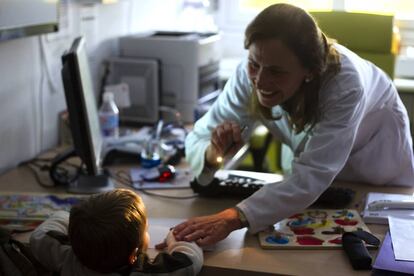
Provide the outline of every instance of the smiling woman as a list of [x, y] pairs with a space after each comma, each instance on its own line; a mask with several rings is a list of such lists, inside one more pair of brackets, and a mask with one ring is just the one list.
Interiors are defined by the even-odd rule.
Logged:
[[281, 183], [267, 185], [234, 207], [213, 215], [193, 218], [175, 227], [174, 232], [178, 240], [196, 241], [201, 245], [212, 244], [226, 237], [231, 231], [248, 225], [250, 231], [255, 233], [310, 206], [332, 183], [334, 179], [380, 185], [392, 185], [413, 186], [414, 172], [414, 161], [408, 115], [391, 80], [382, 70], [345, 47], [329, 40], [320, 29], [311, 15], [298, 7], [286, 4], [276, 4], [268, 7], [258, 14], [246, 28], [244, 45], [249, 53], [248, 58], [241, 63], [210, 110], [198, 121], [186, 139], [186, 157], [200, 185], [208, 186], [219, 166], [216, 161], [218, 155], [222, 156], [224, 151], [233, 153], [244, 144], [240, 125], [252, 130], [256, 123], [262, 123], [274, 137], [290, 147], [295, 155], [292, 164], [292, 174], [286, 176]]

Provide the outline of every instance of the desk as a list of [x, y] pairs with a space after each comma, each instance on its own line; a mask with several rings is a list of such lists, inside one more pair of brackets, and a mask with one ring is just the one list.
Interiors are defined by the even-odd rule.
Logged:
[[[220, 250], [205, 252], [205, 264], [200, 275], [240, 275], [268, 275], [272, 274], [301, 275], [370, 275], [370, 271], [354, 271], [351, 266], [343, 250], [264, 250], [259, 247], [257, 237], [247, 234], [245, 228], [234, 232], [224, 241], [228, 247], [222, 246]], [[147, 195], [140, 193], [147, 207], [149, 218], [180, 218], [184, 219], [192, 216], [207, 215], [235, 205], [237, 200], [230, 199], [215, 199], [197, 198], [182, 200], [168, 199]], [[52, 191], [39, 186], [36, 182], [31, 171], [26, 167], [21, 167], [10, 171], [0, 176], [0, 191], [27, 193], [64, 193], [64, 189], [56, 189]], [[406, 188], [376, 187], [354, 183], [335, 183], [335, 185], [351, 188], [357, 192], [353, 206], [362, 211], [364, 195], [369, 191], [400, 193], [412, 193], [413, 189]], [[387, 229], [385, 225], [368, 225], [372, 232], [382, 239]], [[171, 195], [193, 194], [189, 188], [183, 190], [157, 191], [157, 193], [165, 193]], [[151, 248], [148, 253], [151, 257], [157, 252]], [[377, 250], [373, 250], [371, 255], [375, 256]], [[118, 183], [116, 187], [126, 187]]]

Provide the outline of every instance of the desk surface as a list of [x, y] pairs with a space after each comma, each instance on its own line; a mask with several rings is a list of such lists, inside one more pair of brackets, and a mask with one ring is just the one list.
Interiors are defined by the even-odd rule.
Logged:
[[[370, 271], [354, 271], [349, 263], [345, 254], [341, 249], [333, 250], [264, 250], [260, 248], [257, 237], [246, 233], [246, 229], [233, 232], [215, 251], [205, 252], [205, 265], [200, 275], [211, 275], [215, 273], [230, 275], [236, 275], [243, 271], [243, 275], [262, 275], [273, 274], [298, 275], [370, 275]], [[207, 215], [235, 205], [238, 200], [230, 199], [209, 199], [203, 198], [181, 199], [167, 199], [140, 193], [147, 207], [149, 218], [169, 218], [184, 219], [192, 216]], [[10, 171], [0, 176], [0, 191], [4, 192], [29, 193], [65, 193], [64, 189], [49, 189], [41, 187], [37, 184], [31, 171], [26, 167], [22, 167]], [[338, 183], [333, 185], [353, 188], [357, 193], [355, 199], [350, 208], [362, 209], [364, 196], [369, 191], [410, 194], [414, 190], [406, 188], [379, 187], [354, 183]], [[387, 226], [369, 224], [368, 226], [372, 232], [382, 239], [387, 229]], [[158, 193], [183, 196], [193, 194], [189, 188], [184, 190], [156, 191]], [[149, 255], [157, 254], [154, 249], [149, 249]], [[376, 255], [377, 250], [372, 250], [372, 256]], [[126, 187], [118, 183], [117, 187]]]

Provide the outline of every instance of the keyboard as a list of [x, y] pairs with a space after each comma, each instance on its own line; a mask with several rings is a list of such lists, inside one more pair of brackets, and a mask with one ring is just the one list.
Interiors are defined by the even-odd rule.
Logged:
[[[248, 197], [265, 185], [269, 184], [269, 182], [265, 180], [256, 178], [257, 177], [228, 173], [226, 178], [220, 178], [216, 177], [209, 185], [205, 186], [200, 185], [195, 179], [191, 181], [190, 185], [194, 192], [200, 194], [200, 196], [213, 197], [224, 197], [244, 199]], [[330, 187], [325, 191], [321, 195], [312, 205], [312, 207], [319, 208], [339, 209], [348, 207], [347, 206], [351, 203], [355, 196], [355, 192], [351, 189], [340, 187]]]

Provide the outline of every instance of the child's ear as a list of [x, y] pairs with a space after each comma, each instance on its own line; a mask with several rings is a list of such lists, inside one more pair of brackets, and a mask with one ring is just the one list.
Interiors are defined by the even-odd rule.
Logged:
[[131, 254], [130, 253], [129, 259], [128, 261], [130, 265], [134, 264], [136, 262], [137, 258], [138, 248], [135, 248]]

